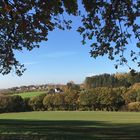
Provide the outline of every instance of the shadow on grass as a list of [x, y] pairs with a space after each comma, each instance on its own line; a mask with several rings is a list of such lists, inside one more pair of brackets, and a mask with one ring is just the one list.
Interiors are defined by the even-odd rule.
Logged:
[[32, 121], [22, 120], [0, 120], [0, 140], [51, 140], [139, 140], [140, 138], [140, 124], [114, 124], [106, 122], [88, 121], [74, 121], [66, 120], [62, 121], [60, 120], [56, 121], [52, 121], [48, 120], [49, 121], [35, 121], [37, 120]]

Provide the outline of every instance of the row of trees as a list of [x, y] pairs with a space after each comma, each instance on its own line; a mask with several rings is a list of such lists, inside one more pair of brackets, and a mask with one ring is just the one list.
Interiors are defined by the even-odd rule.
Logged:
[[69, 91], [64, 93], [58, 94], [44, 94], [35, 97], [22, 99], [20, 96], [0, 96], [0, 112], [10, 112], [31, 111], [38, 111], [59, 110], [99, 110], [114, 111], [125, 110], [136, 111], [140, 111], [140, 92], [133, 89], [119, 88], [96, 88], [94, 89], [78, 91]]
[[104, 87], [129, 87], [135, 83], [136, 83], [140, 82], [140, 72], [136, 72], [132, 70], [132, 71], [128, 73], [124, 73], [112, 74], [113, 75], [109, 74], [105, 74], [97, 75], [90, 77], [86, 77], [85, 82], [86, 87], [89, 88]]

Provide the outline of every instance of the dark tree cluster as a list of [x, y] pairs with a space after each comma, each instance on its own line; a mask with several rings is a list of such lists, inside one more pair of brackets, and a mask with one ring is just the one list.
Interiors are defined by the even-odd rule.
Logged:
[[[125, 50], [130, 43], [132, 38], [136, 42], [138, 49], [140, 46], [140, 1], [138, 0], [80, 0], [82, 1], [74, 0], [12, 0], [1, 0], [0, 3], [0, 73], [4, 74], [8, 74], [13, 68], [19, 77], [25, 70], [24, 66], [17, 60], [15, 56], [15, 52], [20, 51], [26, 49], [30, 51], [34, 48], [38, 48], [41, 41], [47, 41], [49, 32], [57, 28], [64, 30], [65, 29], [71, 29], [71, 16], [67, 16], [65, 15], [81, 16], [81, 26], [77, 30], [83, 38], [82, 43], [85, 44], [89, 40], [92, 42], [91, 47], [91, 57], [95, 58], [99, 56], [108, 55], [108, 58], [112, 60], [119, 57], [115, 57], [116, 55], [120, 57], [117, 60], [116, 69], [119, 64], [122, 65], [127, 64], [127, 60], [124, 55]], [[130, 48], [130, 58], [140, 66], [140, 63], [138, 59], [140, 52], [135, 52], [131, 46]]]
[[21, 112], [27, 110], [26, 106], [25, 108], [25, 103], [23, 99], [19, 96], [12, 96], [0, 95], [0, 113], [7, 112]]
[[89, 88], [104, 87], [129, 87], [136, 83], [139, 83], [140, 81], [140, 72], [131, 71], [130, 73], [110, 74], [105, 74], [97, 75], [90, 77], [86, 77], [85, 82], [86, 87]]

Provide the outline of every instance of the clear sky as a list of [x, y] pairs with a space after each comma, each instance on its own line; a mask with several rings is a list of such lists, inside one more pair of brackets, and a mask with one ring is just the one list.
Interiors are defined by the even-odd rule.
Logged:
[[0, 74], [0, 88], [7, 88], [15, 86], [17, 86], [35, 84], [59, 83], [66, 83], [70, 81], [74, 81], [76, 83], [82, 83], [85, 79], [86, 76], [89, 76], [97, 74], [108, 73], [125, 72], [129, 70], [127, 67], [120, 67], [116, 70], [114, 67], [115, 62], [109, 60], [105, 57], [99, 57], [99, 58], [95, 60], [96, 59], [91, 58], [89, 53], [90, 49], [89, 44], [86, 44], [84, 47], [81, 42], [82, 38], [76, 31], [76, 29], [79, 25], [79, 19], [73, 17], [73, 29], [69, 31], [67, 30], [63, 31], [59, 30], [58, 29], [54, 31], [49, 33], [48, 39], [50, 39], [46, 42], [42, 42], [39, 49], [35, 49], [31, 52], [25, 51], [16, 54], [18, 59], [19, 60], [24, 64], [27, 69], [24, 74], [20, 77], [16, 76], [14, 72], [12, 72], [8, 75], [4, 75]]

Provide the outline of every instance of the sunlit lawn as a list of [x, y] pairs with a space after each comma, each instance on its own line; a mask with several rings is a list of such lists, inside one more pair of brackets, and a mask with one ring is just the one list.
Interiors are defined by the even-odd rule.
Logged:
[[17, 113], [13, 113], [1, 114], [0, 117], [0, 132], [1, 136], [10, 136], [10, 138], [14, 137], [13, 140], [16, 136], [18, 137], [22, 136], [23, 138], [22, 139], [30, 137], [30, 139], [39, 139], [43, 140], [47, 139], [52, 140], [50, 139], [59, 140], [74, 140], [87, 140], [85, 139], [94, 140], [101, 140], [99, 139], [108, 140], [131, 140], [135, 139], [139, 140], [140, 138], [140, 113], [128, 112], [87, 112], [89, 111], [81, 112], [76, 111], [68, 112], [55, 112], [50, 111], [46, 112], [39, 112]]
[[32, 92], [24, 92], [16, 94], [13, 95], [18, 95], [22, 97], [23, 98], [29, 98], [40, 95], [44, 93], [48, 93], [45, 91], [36, 91]]

